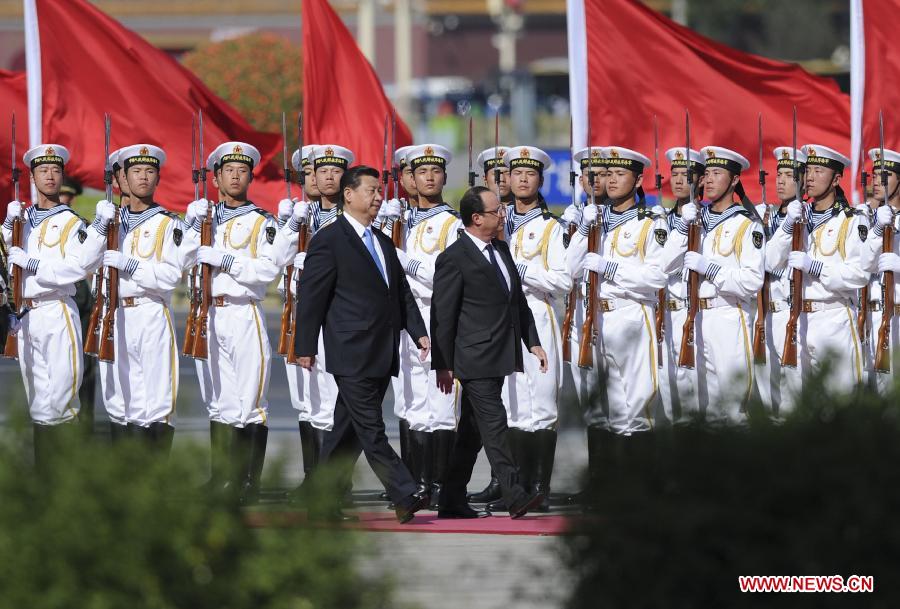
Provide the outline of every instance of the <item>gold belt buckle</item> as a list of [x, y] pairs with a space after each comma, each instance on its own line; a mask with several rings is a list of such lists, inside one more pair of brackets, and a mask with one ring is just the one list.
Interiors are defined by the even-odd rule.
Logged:
[[122, 305], [124, 307], [132, 307], [136, 306], [135, 299], [134, 297], [126, 297], [121, 299]]
[[802, 308], [803, 312], [808, 313], [814, 312], [814, 301], [809, 300], [805, 300], [804, 299]]
[[226, 300], [224, 296], [219, 296], [213, 298], [214, 305], [218, 307], [223, 307], [227, 305], [227, 304]]
[[614, 308], [612, 305], [610, 300], [604, 299], [599, 300], [600, 307], [602, 312], [611, 312]]
[[704, 310], [712, 308], [712, 306], [711, 299], [707, 298], [700, 298], [699, 301], [699, 308], [704, 309]]
[[675, 311], [679, 310], [678, 303], [679, 305], [678, 301], [672, 300], [668, 300], [666, 303], [667, 309], [670, 311]]

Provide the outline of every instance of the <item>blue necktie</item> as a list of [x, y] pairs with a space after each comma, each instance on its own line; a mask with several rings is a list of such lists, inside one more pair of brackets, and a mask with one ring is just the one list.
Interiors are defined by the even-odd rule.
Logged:
[[376, 251], [371, 230], [370, 228], [365, 228], [363, 235], [363, 240], [368, 251], [375, 263], [383, 279], [387, 283], [386, 273]]

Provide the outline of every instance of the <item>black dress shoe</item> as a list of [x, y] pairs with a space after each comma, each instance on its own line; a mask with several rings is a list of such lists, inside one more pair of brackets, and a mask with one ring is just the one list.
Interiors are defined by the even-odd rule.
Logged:
[[520, 518], [541, 504], [545, 497], [540, 493], [533, 493], [535, 494], [525, 496], [520, 502], [510, 507], [509, 512], [511, 518], [516, 519]]
[[442, 508], [438, 510], [437, 517], [443, 519], [476, 519], [490, 517], [491, 513], [485, 510], [476, 510], [467, 505], [462, 507], [454, 508]]
[[416, 512], [429, 506], [430, 502], [430, 498], [428, 494], [422, 495], [415, 493], [410, 495], [404, 506], [395, 506], [395, 512], [397, 519], [400, 524], [405, 524], [412, 520]]
[[500, 511], [506, 511], [507, 509], [506, 504], [502, 498], [490, 502], [485, 505], [486, 509], [491, 512]]

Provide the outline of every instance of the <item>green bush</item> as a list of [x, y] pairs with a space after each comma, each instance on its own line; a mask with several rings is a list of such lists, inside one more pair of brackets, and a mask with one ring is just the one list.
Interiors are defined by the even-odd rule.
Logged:
[[37, 476], [30, 465], [30, 435], [27, 431], [7, 431], [0, 441], [0, 565], [0, 608], [53, 609], [245, 609], [379, 608], [392, 606], [388, 585], [360, 573], [357, 561], [369, 554], [357, 534], [321, 527], [252, 528], [246, 525], [246, 515], [233, 502], [199, 492], [199, 472], [205, 470], [206, 452], [192, 446], [176, 448], [168, 461], [131, 443], [115, 448], [74, 435], [62, 444], [47, 476]]
[[[900, 568], [900, 527], [896, 521], [900, 500], [900, 412], [895, 394], [884, 398], [868, 394], [843, 399], [826, 394], [819, 382], [811, 384], [796, 412], [779, 425], [756, 417], [746, 429], [709, 430], [697, 424], [658, 437], [653, 450], [643, 450], [606, 467], [592, 489], [599, 512], [580, 521], [563, 545], [563, 562], [570, 568], [576, 583], [567, 605], [570, 609], [662, 607], [668, 608], [763, 607], [781, 599], [789, 607], [837, 607], [853, 601], [867, 607], [895, 607], [898, 599], [897, 573]], [[738, 575], [837, 575], [874, 575], [874, 594], [740, 594]]]

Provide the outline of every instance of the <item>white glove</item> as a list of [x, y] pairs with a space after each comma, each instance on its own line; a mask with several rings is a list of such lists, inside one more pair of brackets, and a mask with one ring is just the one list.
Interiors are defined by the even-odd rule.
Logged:
[[217, 268], [222, 266], [226, 254], [222, 251], [208, 246], [200, 246], [197, 255], [198, 262], [202, 264], [207, 264]]
[[571, 204], [566, 207], [561, 217], [562, 222], [567, 225], [575, 223], [576, 225], [580, 222], [582, 213], [575, 204]]
[[709, 267], [709, 261], [707, 258], [696, 252], [689, 251], [685, 253], [684, 262], [684, 266], [691, 270], [695, 271], [702, 275], [705, 275]]
[[582, 264], [582, 272], [593, 272], [602, 274], [606, 271], [607, 260], [601, 255], [594, 253], [587, 253]]
[[302, 201], [302, 200], [294, 203], [291, 216], [298, 222], [305, 222], [309, 216], [309, 213], [311, 205], [308, 201]]
[[379, 211], [384, 218], [398, 218], [402, 213], [402, 204], [399, 199], [394, 198], [384, 202]]
[[124, 271], [132, 258], [116, 250], [105, 250], [103, 257], [103, 266], [116, 268]]
[[7, 219], [11, 220], [20, 216], [22, 209], [22, 203], [18, 201], [12, 201], [8, 203], [7, 212]]
[[203, 218], [208, 214], [209, 203], [207, 199], [203, 199], [201, 198], [189, 204], [187, 209], [186, 218], [186, 224], [191, 225], [195, 219]]
[[99, 200], [96, 206], [96, 218], [103, 226], [108, 225], [115, 217], [116, 211], [116, 206], [112, 203], [106, 200]]
[[30, 259], [23, 249], [19, 247], [11, 247], [8, 253], [8, 260], [10, 264], [23, 268], [27, 268]]
[[900, 256], [894, 253], [884, 253], [879, 256], [878, 263], [878, 271], [882, 273], [887, 272], [900, 273]]
[[581, 225], [588, 226], [592, 224], [596, 221], [599, 214], [599, 206], [589, 204], [585, 205], [582, 211], [581, 221]]
[[287, 219], [291, 216], [295, 201], [291, 199], [286, 198], [279, 201], [278, 205], [277, 214], [278, 219], [283, 220]]
[[684, 204], [681, 208], [681, 217], [684, 222], [689, 224], [695, 222], [697, 219], [699, 212], [698, 206], [694, 203], [689, 202]]
[[802, 203], [798, 200], [794, 200], [788, 204], [786, 211], [785, 222], [790, 225], [795, 223], [802, 215]]
[[298, 252], [294, 258], [293, 264], [294, 268], [302, 270], [304, 267], [305, 259], [308, 253], [305, 252]]
[[801, 270], [804, 274], [809, 274], [813, 261], [805, 252], [799, 251], [791, 251], [788, 257], [788, 266], [793, 269]]
[[894, 212], [890, 205], [882, 205], [876, 209], [876, 221], [878, 226], [881, 227], [892, 225], [894, 218]]

